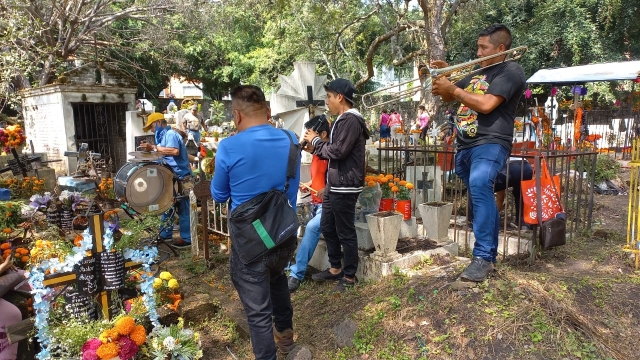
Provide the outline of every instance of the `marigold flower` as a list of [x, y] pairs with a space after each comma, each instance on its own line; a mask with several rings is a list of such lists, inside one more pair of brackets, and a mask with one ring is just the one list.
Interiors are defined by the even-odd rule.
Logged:
[[173, 290], [179, 288], [179, 284], [177, 280], [176, 279], [172, 279], [168, 281], [168, 287]]
[[134, 330], [135, 326], [136, 326], [135, 321], [132, 317], [128, 316], [124, 316], [122, 317], [116, 321], [114, 328], [120, 335], [128, 335]]
[[393, 191], [394, 193], [399, 191], [399, 188], [397, 186], [393, 186], [391, 189], [392, 193]]
[[394, 179], [393, 175], [389, 174], [385, 176], [387, 177], [385, 178], [390, 179], [388, 180]]
[[155, 278], [153, 283], [153, 287], [154, 289], [158, 289], [162, 286], [163, 282], [162, 279], [158, 278]]
[[400, 181], [399, 180], [399, 185], [402, 186], [406, 186], [407, 182], [404, 180]]
[[[114, 342], [118, 340], [119, 336], [119, 334], [116, 329], [111, 328], [113, 329], [108, 329], [103, 331], [99, 336], [99, 340], [103, 342], [103, 344], [108, 342], [110, 341]], [[117, 352], [116, 350], [116, 354], [117, 356]]]
[[410, 183], [407, 183], [406, 186], [406, 188], [410, 190], [414, 188], [414, 184]]
[[376, 182], [374, 181], [368, 181], [367, 184], [370, 188], [371, 187], [375, 186]]
[[[8, 243], [2, 243], [4, 244], [0, 245], [0, 249], [4, 250], [9, 249], [10, 249], [11, 245]], [[2, 231], [6, 233], [6, 231]]]
[[30, 257], [28, 256], [22, 256], [21, 261], [25, 263], [29, 261]]
[[129, 336], [131, 340], [132, 340], [137, 344], [135, 345], [141, 346], [146, 340], [146, 332], [145, 328], [141, 325], [137, 325], [130, 334]]
[[170, 272], [164, 271], [162, 272], [161, 272], [159, 277], [163, 280], [168, 280], [166, 281], [173, 279], [173, 277]]
[[10, 255], [12, 251], [11, 249], [6, 249], [3, 251], [3, 255]]
[[96, 354], [102, 359], [111, 359], [117, 356], [118, 356], [119, 350], [118, 345], [115, 343], [104, 343], [97, 349]]
[[393, 179], [395, 183], [396, 181], [396, 183], [399, 182], [400, 182], [400, 178], [397, 178], [397, 177]]

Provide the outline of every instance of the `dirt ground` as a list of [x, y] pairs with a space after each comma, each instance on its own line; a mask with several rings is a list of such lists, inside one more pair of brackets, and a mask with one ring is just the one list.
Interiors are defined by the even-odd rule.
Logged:
[[[595, 195], [594, 224], [591, 231], [582, 231], [563, 247], [545, 251], [539, 255], [533, 265], [529, 265], [526, 257], [510, 257], [499, 262], [494, 277], [475, 287], [457, 286], [455, 280], [466, 264], [464, 259], [444, 257], [426, 259], [411, 271], [411, 278], [401, 272], [375, 282], [361, 282], [354, 289], [342, 294], [331, 294], [331, 284], [319, 284], [307, 281], [292, 295], [296, 341], [310, 349], [315, 359], [638, 359], [636, 346], [640, 329], [640, 272], [634, 270], [630, 256], [621, 250], [626, 241], [628, 195]], [[162, 264], [177, 275], [187, 293], [211, 292], [220, 300], [221, 310], [213, 314], [203, 314], [203, 322], [191, 326], [200, 330], [206, 359], [252, 359], [249, 338], [233, 320], [240, 304], [229, 280], [227, 256], [216, 254], [214, 270], [208, 270], [203, 261], [185, 255]], [[351, 347], [337, 348], [333, 328], [346, 319], [354, 321], [358, 327]]]

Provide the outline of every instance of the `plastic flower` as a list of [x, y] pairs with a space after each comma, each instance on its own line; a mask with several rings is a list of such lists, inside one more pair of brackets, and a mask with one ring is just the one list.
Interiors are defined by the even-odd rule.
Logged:
[[[116, 329], [106, 329], [108, 330], [104, 330], [99, 336], [99, 339], [103, 344], [112, 341], [110, 342], [116, 341], [118, 340], [119, 334]], [[116, 355], [112, 356], [113, 357]]]
[[120, 349], [118, 355], [121, 360], [127, 360], [131, 359], [135, 356], [138, 351], [138, 345], [132, 340], [128, 337], [121, 337], [118, 343]]
[[117, 356], [118, 356], [119, 351], [118, 346], [116, 343], [104, 343], [97, 349], [96, 354], [102, 359], [111, 359]]
[[175, 347], [175, 339], [171, 336], [167, 336], [163, 341], [163, 346], [167, 348], [167, 350], [172, 351]]
[[162, 279], [158, 278], [155, 278], [153, 284], [153, 288], [156, 289], [160, 288], [163, 284], [163, 283]]
[[168, 281], [169, 280], [173, 279], [173, 277], [170, 272], [164, 271], [165, 272], [161, 272], [159, 278], [160, 276], [160, 279]]
[[114, 328], [120, 335], [128, 335], [134, 330], [135, 326], [136, 326], [135, 321], [132, 317], [128, 316], [124, 316], [122, 317], [116, 321]]
[[141, 346], [146, 340], [146, 331], [143, 325], [137, 325], [129, 335], [130, 339], [135, 342], [136, 345]]
[[177, 280], [176, 279], [172, 279], [168, 281], [168, 287], [173, 290], [179, 288], [179, 284]]

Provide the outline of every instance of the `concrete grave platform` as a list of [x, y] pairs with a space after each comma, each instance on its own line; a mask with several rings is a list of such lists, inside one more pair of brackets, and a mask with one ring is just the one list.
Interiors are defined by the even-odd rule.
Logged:
[[[400, 254], [396, 257], [392, 259], [381, 259], [374, 256], [371, 253], [359, 250], [359, 263], [356, 275], [360, 280], [375, 280], [387, 276], [392, 275], [396, 267], [400, 269], [408, 269], [418, 264], [426, 257], [430, 257], [439, 254], [450, 254], [453, 256], [458, 256], [458, 243], [449, 242], [434, 249], [413, 251], [405, 254]], [[321, 239], [312, 258], [309, 263], [310, 266], [318, 270], [324, 270], [330, 266], [327, 253], [326, 242]]]

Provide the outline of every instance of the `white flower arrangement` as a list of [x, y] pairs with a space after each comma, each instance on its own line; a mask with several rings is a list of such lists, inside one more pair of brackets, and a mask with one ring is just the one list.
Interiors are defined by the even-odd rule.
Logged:
[[161, 326], [154, 328], [153, 332], [149, 335], [149, 339], [145, 345], [148, 347], [148, 351], [151, 355], [153, 360], [195, 360], [203, 358], [199, 333], [184, 328], [184, 320], [180, 318], [177, 325], [172, 325], [168, 327]]

